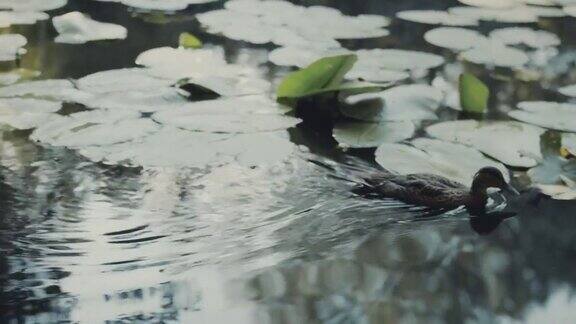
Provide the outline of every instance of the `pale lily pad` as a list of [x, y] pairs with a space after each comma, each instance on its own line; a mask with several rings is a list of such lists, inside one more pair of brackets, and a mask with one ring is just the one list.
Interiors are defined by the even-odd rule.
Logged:
[[77, 102], [91, 98], [91, 95], [83, 91], [76, 89], [70, 80], [63, 80], [55, 79], [53, 80], [43, 80], [18, 83], [8, 86], [0, 88], [0, 97], [30, 97], [40, 99], [50, 99], [60, 101]]
[[360, 71], [369, 69], [373, 69], [397, 71], [414, 71], [431, 69], [440, 66], [445, 62], [442, 56], [423, 52], [406, 50], [392, 49], [370, 49], [368, 50], [359, 50], [354, 52], [358, 57], [358, 62], [354, 67], [352, 71], [356, 70]]
[[415, 126], [413, 122], [407, 121], [400, 121], [398, 122], [381, 122], [377, 123], [361, 122], [343, 122], [336, 124], [333, 130], [333, 136], [342, 147], [361, 148], [366, 148], [375, 147], [381, 144], [399, 142], [412, 137], [415, 131]]
[[524, 122], [540, 126], [546, 128], [571, 132], [576, 132], [576, 104], [572, 104], [541, 101], [535, 101], [531, 102], [520, 102], [518, 105], [518, 110], [509, 111], [508, 115], [513, 118]]
[[499, 122], [480, 122], [472, 120], [463, 120], [459, 121], [452, 121], [439, 123], [431, 126], [426, 129], [427, 133], [434, 137], [449, 141], [455, 142], [474, 147], [489, 156], [507, 165], [518, 167], [532, 167], [537, 165], [542, 156], [540, 149], [540, 135], [544, 134], [544, 129], [534, 126], [522, 123], [505, 121]]
[[464, 145], [425, 138], [419, 138], [410, 142], [411, 145], [403, 144], [384, 144], [378, 147], [376, 151], [376, 161], [383, 167], [388, 170], [401, 174], [426, 173], [445, 177], [470, 187], [475, 174], [483, 167], [492, 166], [501, 170], [507, 178], [509, 172], [505, 166], [497, 162], [487, 158], [481, 153], [475, 149]]
[[128, 6], [144, 10], [150, 10], [171, 11], [184, 10], [190, 5], [206, 3], [217, 1], [218, 0], [95, 0], [98, 1], [102, 1], [107, 2], [112, 1], [121, 3]]
[[35, 71], [22, 68], [16, 69], [9, 72], [0, 73], [0, 86], [4, 86], [13, 84], [23, 79], [29, 79], [37, 77], [41, 74], [39, 71]]
[[127, 36], [127, 29], [120, 25], [109, 23], [104, 23], [93, 20], [87, 16], [79, 12], [72, 12], [56, 17], [52, 19], [55, 28], [59, 34], [56, 38], [54, 42], [74, 44], [82, 44], [90, 41], [119, 39], [125, 39]]
[[566, 96], [572, 97], [576, 97], [576, 84], [572, 84], [574, 85], [569, 85], [559, 88], [558, 91], [562, 94]]
[[572, 17], [576, 17], [576, 5], [570, 5], [563, 8], [563, 9], [566, 14]]
[[177, 107], [184, 109], [186, 105], [190, 103], [180, 92], [179, 90], [173, 87], [162, 87], [154, 90], [148, 89], [140, 90], [120, 91], [110, 92], [99, 94], [89, 94], [87, 97], [79, 98], [75, 101], [90, 108], [99, 109], [124, 110], [129, 110], [137, 112], [149, 113]]
[[0, 34], [0, 62], [5, 61], [11, 61], [15, 60], [20, 55], [26, 53], [26, 50], [22, 48], [27, 44], [27, 39], [23, 36], [19, 34]]
[[228, 64], [225, 59], [224, 50], [220, 47], [207, 47], [200, 49], [188, 49], [180, 48], [162, 47], [148, 50], [140, 54], [136, 59], [136, 64], [148, 67], [151, 75], [175, 81], [182, 79], [189, 78], [193, 81], [195, 78], [218, 77], [250, 77], [255, 78], [259, 77], [259, 73], [254, 67], [235, 64]]
[[31, 138], [40, 142], [54, 146], [64, 146], [70, 148], [83, 148], [91, 146], [106, 146], [138, 139], [147, 135], [154, 133], [161, 127], [149, 119], [138, 119], [136, 115], [123, 115], [121, 119], [112, 118], [108, 121], [96, 120], [81, 114], [76, 114], [69, 117], [61, 117], [50, 123], [41, 126], [32, 133]]
[[517, 6], [521, 4], [518, 0], [457, 0], [460, 2], [467, 5], [472, 6], [485, 8], [504, 9], [512, 8]]
[[522, 66], [529, 62], [529, 56], [521, 50], [510, 47], [504, 45], [498, 41], [491, 40], [491, 41], [480, 42], [477, 46], [462, 53], [462, 58], [467, 61], [478, 64], [490, 66], [517, 68]]
[[489, 21], [495, 21], [503, 23], [533, 23], [537, 22], [539, 18], [538, 14], [545, 12], [540, 12], [527, 6], [521, 6], [508, 9], [480, 8], [476, 7], [453, 7], [449, 9], [450, 13], [460, 17], [465, 17], [469, 19], [473, 19]]
[[[191, 103], [184, 107], [178, 107], [156, 113], [151, 117], [158, 123], [193, 131], [198, 131], [220, 133], [249, 133], [282, 130], [292, 127], [299, 123], [299, 119], [279, 114], [278, 104], [258, 98], [247, 98], [241, 97], [204, 101]], [[266, 105], [270, 106], [267, 109], [262, 107]]]
[[40, 20], [45, 20], [49, 18], [49, 15], [43, 12], [27, 11], [0, 11], [0, 28], [4, 28], [9, 27], [12, 25], [27, 25], [34, 24]]
[[112, 145], [83, 147], [78, 152], [91, 160], [107, 164], [133, 166], [152, 167], [183, 167], [190, 168], [197, 167], [202, 168], [212, 165], [218, 165], [232, 161], [236, 161], [243, 165], [249, 166], [279, 162], [287, 158], [296, 150], [296, 146], [286, 138], [275, 133], [268, 133], [242, 134], [237, 135], [193, 132], [170, 127], [163, 127], [159, 132], [134, 141]]
[[284, 47], [280, 47], [275, 49], [270, 52], [268, 58], [270, 62], [280, 66], [295, 66], [301, 68], [305, 67], [317, 60], [324, 57], [348, 54], [354, 53], [352, 51], [339, 47], [331, 47], [327, 48], [323, 47], [307, 46], [288, 46]]
[[32, 129], [58, 117], [53, 113], [57, 111], [61, 108], [61, 104], [57, 102], [33, 99], [10, 98], [12, 99], [0, 99], [0, 124], [8, 125], [13, 128], [18, 129]]
[[429, 10], [409, 10], [405, 11], [397, 12], [397, 17], [404, 20], [414, 22], [426, 24], [436, 25], [451, 26], [474, 26], [478, 25], [478, 19], [471, 17], [460, 16], [443, 11]]
[[443, 98], [443, 94], [441, 90], [427, 85], [405, 85], [396, 87], [377, 93], [362, 94], [348, 97], [345, 101], [351, 106], [346, 106], [341, 108], [342, 113], [348, 117], [364, 121], [376, 122], [383, 121], [416, 120], [432, 120], [437, 119], [435, 112], [439, 107]]
[[560, 38], [554, 34], [546, 31], [538, 31], [525, 27], [511, 27], [509, 28], [504, 28], [495, 30], [490, 33], [490, 37], [498, 40], [507, 45], [524, 45], [536, 49], [548, 47], [557, 46], [561, 44]]
[[156, 78], [150, 75], [146, 69], [138, 68], [128, 68], [124, 69], [120, 69], [103, 71], [88, 75], [77, 80], [76, 83], [77, 89], [96, 94], [101, 94], [120, 91], [145, 90], [153, 91], [159, 88], [170, 86], [173, 82], [170, 80]]
[[479, 42], [484, 41], [485, 37], [476, 31], [464, 28], [448, 27], [441, 27], [429, 31], [424, 34], [424, 39], [429, 43], [441, 47], [456, 51], [463, 51], [475, 47]]
[[3, 0], [0, 4], [0, 9], [4, 9], [18, 11], [47, 11], [57, 9], [66, 5], [67, 0]]
[[382, 16], [364, 15], [353, 17], [344, 15], [337, 9], [319, 6], [305, 7], [297, 6], [287, 1], [233, 0], [226, 2], [225, 9], [199, 14], [196, 16], [202, 25], [207, 28], [209, 33], [221, 34], [231, 39], [245, 41], [257, 44], [273, 43], [285, 46], [302, 46], [308, 44], [325, 44], [329, 46], [339, 46], [335, 39], [351, 39], [380, 37], [388, 35], [388, 31], [383, 28], [389, 24], [388, 19]]

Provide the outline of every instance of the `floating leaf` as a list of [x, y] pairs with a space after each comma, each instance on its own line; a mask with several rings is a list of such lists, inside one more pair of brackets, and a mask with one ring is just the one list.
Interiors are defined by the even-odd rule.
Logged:
[[487, 109], [490, 92], [487, 86], [483, 82], [473, 75], [468, 73], [464, 73], [460, 75], [459, 82], [460, 105], [464, 111], [475, 113], [483, 113]]
[[378, 123], [358, 122], [344, 122], [336, 124], [333, 130], [333, 136], [341, 146], [355, 148], [364, 148], [375, 147], [381, 144], [399, 142], [413, 136], [415, 129], [414, 123], [409, 121], [402, 121], [398, 122], [382, 122]]
[[427, 133], [434, 137], [471, 146], [507, 165], [519, 167], [532, 167], [537, 165], [542, 156], [540, 148], [540, 135], [544, 134], [544, 129], [534, 126], [517, 122], [501, 121], [503, 122], [480, 122], [473, 120], [461, 120], [439, 123], [431, 126], [426, 129]]
[[120, 25], [109, 23], [104, 23], [93, 20], [87, 16], [79, 12], [71, 12], [60, 16], [54, 17], [52, 21], [55, 28], [59, 34], [54, 41], [61, 43], [82, 44], [91, 41], [117, 39], [125, 39], [127, 36], [127, 29]]
[[493, 166], [498, 168], [506, 175], [508, 175], [508, 171], [505, 166], [482, 155], [478, 150], [464, 145], [425, 138], [419, 138], [410, 142], [411, 145], [403, 144], [384, 144], [378, 147], [376, 151], [376, 161], [386, 169], [402, 174], [421, 173], [428, 173], [445, 177], [451, 180], [470, 186], [475, 173], [481, 168], [487, 166]]
[[357, 59], [356, 55], [341, 55], [339, 56], [328, 57], [320, 59], [303, 69], [292, 73], [285, 77], [278, 88], [277, 93], [277, 98], [299, 98], [330, 91], [337, 91], [343, 80], [345, 75], [352, 67]]
[[539, 101], [534, 101], [530, 102], [522, 102], [518, 103], [518, 110], [509, 111], [508, 115], [513, 118], [524, 122], [540, 126], [546, 128], [563, 131], [576, 132], [576, 104], [563, 103]]
[[432, 29], [424, 34], [424, 39], [429, 43], [441, 47], [456, 51], [462, 51], [467, 50], [476, 46], [479, 42], [486, 38], [476, 31], [464, 28], [448, 27], [438, 27], [440, 28]]
[[345, 101], [351, 106], [345, 106], [341, 108], [341, 112], [347, 116], [358, 120], [375, 122], [382, 121], [423, 120], [432, 120], [437, 119], [435, 111], [439, 107], [443, 97], [442, 91], [431, 86], [419, 84], [396, 86], [381, 92], [364, 94], [348, 97]]
[[202, 41], [194, 35], [190, 33], [186, 32], [179, 34], [179, 46], [183, 47], [184, 48], [189, 48], [194, 49], [201, 48], [203, 45]]

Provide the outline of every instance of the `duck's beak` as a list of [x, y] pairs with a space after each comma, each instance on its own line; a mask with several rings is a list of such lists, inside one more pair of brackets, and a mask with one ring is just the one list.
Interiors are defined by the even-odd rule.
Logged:
[[511, 185], [507, 183], [502, 189], [503, 191], [509, 193], [513, 195], [520, 195], [520, 193]]

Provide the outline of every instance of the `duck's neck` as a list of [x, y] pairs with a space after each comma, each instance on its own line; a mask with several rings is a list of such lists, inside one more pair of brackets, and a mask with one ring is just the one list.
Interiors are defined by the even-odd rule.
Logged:
[[471, 190], [470, 191], [472, 199], [472, 203], [477, 207], [485, 207], [485, 203], [486, 204], [488, 199], [487, 188], [483, 181], [479, 181], [479, 179], [475, 179], [472, 184]]

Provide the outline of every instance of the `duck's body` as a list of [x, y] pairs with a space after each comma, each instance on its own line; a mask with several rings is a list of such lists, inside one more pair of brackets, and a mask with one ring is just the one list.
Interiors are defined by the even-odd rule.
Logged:
[[419, 174], [399, 175], [383, 172], [364, 179], [367, 184], [376, 192], [383, 197], [392, 198], [414, 205], [445, 209], [452, 209], [464, 206], [477, 210], [483, 208], [486, 204], [488, 195], [484, 194], [473, 195], [471, 189], [462, 184], [443, 177], [429, 174]]

